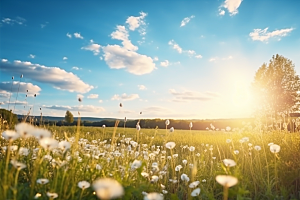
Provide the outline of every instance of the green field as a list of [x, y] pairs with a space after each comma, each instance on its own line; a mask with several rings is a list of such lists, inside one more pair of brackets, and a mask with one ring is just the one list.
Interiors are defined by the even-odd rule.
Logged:
[[[120, 199], [241, 199], [300, 199], [300, 138], [299, 133], [289, 133], [285, 131], [274, 131], [264, 132], [246, 127], [243, 129], [224, 132], [220, 131], [198, 131], [176, 130], [172, 133], [167, 129], [140, 129], [118, 128], [114, 132], [114, 128], [76, 127], [44, 127], [52, 132], [52, 138], [59, 142], [66, 140], [72, 144], [70, 148], [65, 145], [49, 142], [48, 146], [33, 137], [10, 140], [0, 138], [1, 151], [0, 158], [0, 176], [1, 180], [0, 199], [31, 199], [35, 197], [39, 199], [97, 199], [97, 197], [107, 199], [116, 197]], [[99, 189], [95, 181], [104, 177], [113, 179], [122, 185], [118, 195], [117, 184], [112, 192], [108, 183]], [[238, 179], [238, 183], [230, 187], [230, 181], [222, 185], [215, 180], [218, 175], [229, 175]], [[232, 159], [237, 165], [230, 167], [225, 165], [224, 159]], [[274, 147], [270, 142], [280, 146], [280, 151], [275, 153], [269, 150]], [[166, 142], [173, 142], [177, 145], [172, 149], [166, 148]], [[38, 129], [34, 131], [30, 129], [35, 137], [42, 130]], [[81, 181], [87, 181], [88, 183], [77, 184]], [[2, 136], [6, 134], [2, 129]], [[44, 183], [41, 178], [47, 179]], [[25, 168], [21, 168], [23, 163]]]

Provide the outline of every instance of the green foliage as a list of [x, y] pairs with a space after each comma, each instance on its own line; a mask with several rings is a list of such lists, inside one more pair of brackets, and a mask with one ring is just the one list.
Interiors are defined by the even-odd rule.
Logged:
[[300, 89], [299, 75], [296, 75], [295, 67], [292, 61], [282, 56], [277, 54], [275, 57], [274, 55], [268, 64], [264, 63], [257, 71], [254, 78], [254, 82], [252, 84], [252, 89], [255, 95], [255, 99], [257, 100], [256, 105], [258, 109], [267, 112], [271, 112], [276, 115], [279, 112], [283, 112], [288, 111], [292, 112], [298, 110], [300, 106], [296, 103], [299, 101], [299, 94], [297, 93]]
[[0, 109], [0, 118], [2, 118], [2, 121], [6, 121], [7, 124], [9, 124], [13, 125], [17, 123], [18, 122], [18, 118], [16, 114], [14, 114], [10, 111], [5, 109]]
[[65, 116], [65, 121], [68, 123], [73, 123], [74, 121], [73, 114], [69, 111], [67, 109]]

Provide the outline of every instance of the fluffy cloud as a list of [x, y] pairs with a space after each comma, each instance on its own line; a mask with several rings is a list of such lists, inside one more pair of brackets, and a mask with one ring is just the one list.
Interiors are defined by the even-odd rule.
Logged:
[[97, 94], [91, 94], [86, 98], [93, 99], [99, 98], [97, 97], [100, 95]]
[[191, 19], [195, 17], [193, 14], [191, 17], [187, 17], [182, 20], [181, 23], [180, 27], [182, 27], [186, 25], [186, 24], [190, 22]]
[[121, 25], [117, 26], [117, 30], [112, 33], [111, 34], [112, 39], [121, 40], [124, 48], [128, 50], [135, 51], [139, 50], [138, 49], [138, 47], [132, 44], [130, 40], [128, 39], [129, 35], [127, 30], [126, 30], [125, 26], [119, 26]]
[[7, 18], [3, 18], [1, 21], [6, 24], [12, 25], [17, 24], [21, 25], [25, 24], [26, 21], [27, 20], [21, 17], [16, 17], [15, 19]]
[[[220, 6], [222, 7], [226, 9], [227, 9], [231, 16], [232, 15], [236, 15], [238, 13], [238, 9], [242, 2], [242, 0], [225, 0], [225, 2]], [[224, 15], [225, 13], [225, 11], [220, 9], [219, 10], [219, 15]]]
[[83, 47], [80, 49], [91, 51], [95, 54], [93, 55], [98, 55], [100, 52], [100, 47], [102, 47], [98, 44], [94, 43], [94, 41], [92, 40], [90, 40], [90, 45]]
[[160, 62], [160, 65], [164, 67], [170, 66], [169, 65], [169, 61], [167, 60]]
[[87, 105], [73, 106], [54, 105], [50, 106], [45, 106], [44, 104], [43, 108], [50, 109], [66, 111], [66, 110], [73, 111], [78, 112], [76, 111], [83, 112], [95, 112], [97, 113], [105, 111], [106, 110], [102, 107], [99, 107], [91, 105]]
[[73, 69], [71, 70], [78, 70], [82, 68], [79, 68], [75, 66], [71, 68]]
[[137, 94], [132, 94], [128, 95], [125, 93], [124, 92], [121, 96], [117, 94], [116, 94], [110, 99], [113, 100], [125, 100], [123, 101], [138, 99], [139, 97], [139, 95]]
[[186, 91], [186, 90], [182, 92], [178, 92], [174, 89], [170, 89], [169, 91], [174, 97], [173, 102], [181, 102], [198, 101], [204, 101], [211, 100], [212, 98], [210, 94], [210, 96], [206, 96], [201, 94], [197, 92], [191, 91]]
[[156, 55], [153, 59], [154, 61], [158, 61], [159, 60], [157, 56]]
[[70, 38], [72, 38], [72, 35], [68, 33], [65, 35]]
[[200, 55], [197, 55], [194, 57], [199, 59], [202, 58], [202, 55], [198, 54]]
[[83, 35], [82, 37], [81, 34], [76, 32], [75, 34], [74, 32], [74, 37], [76, 38], [83, 39]]
[[35, 58], [35, 55], [31, 54], [28, 56], [31, 58]]
[[155, 65], [153, 62], [152, 58], [145, 55], [142, 55], [137, 53], [133, 51], [131, 51], [118, 45], [109, 45], [103, 48], [104, 54], [104, 59], [108, 65], [111, 69], [120, 69], [124, 68], [129, 72], [136, 75], [141, 75], [146, 74], [151, 72], [155, 69]]
[[138, 85], [139, 90], [146, 90], [147, 89], [146, 86], [142, 85]]
[[264, 42], [265, 41], [267, 42], [270, 38], [275, 37], [273, 38], [278, 38], [280, 40], [281, 36], [282, 37], [288, 36], [286, 35], [295, 29], [291, 28], [283, 29], [272, 31], [273, 32], [268, 32], [268, 27], [264, 29], [254, 29], [249, 35], [254, 42], [256, 40]]
[[177, 53], [182, 53], [182, 49], [177, 43], [176, 44], [174, 40], [172, 40], [167, 43], [171, 46], [173, 46], [171, 47], [179, 52]]
[[6, 102], [2, 102], [2, 104], [18, 105], [26, 105], [29, 103], [26, 101], [12, 101], [8, 102], [10, 101], [4, 101]]
[[48, 22], [44, 23], [46, 24], [40, 24], [41, 26], [41, 28], [47, 27], [45, 26], [48, 25]]
[[[0, 91], [2, 94], [1, 90], [8, 92], [17, 93], [17, 92], [21, 93], [34, 94], [39, 94], [39, 93], [41, 90], [42, 89], [38, 86], [31, 83], [20, 82], [14, 81], [13, 84], [10, 82], [1, 82], [0, 85]], [[27, 91], [28, 89], [28, 93]]]
[[63, 57], [63, 60], [67, 60], [68, 58], [67, 57]]
[[233, 56], [229, 55], [231, 56], [221, 58], [217, 57], [213, 57], [209, 59], [209, 62], [214, 62], [220, 60], [229, 60], [233, 59]]
[[3, 59], [0, 63], [0, 70], [7, 73], [12, 74], [22, 74], [28, 79], [34, 80], [34, 81], [51, 85], [52, 86], [57, 89], [71, 91], [69, 92], [74, 92], [85, 93], [90, 91], [94, 87], [85, 83], [78, 77], [72, 73], [64, 70], [57, 67], [49, 67], [37, 64], [34, 64], [30, 62], [24, 62], [17, 60], [12, 63], [7, 61], [3, 62]]
[[144, 18], [148, 15], [146, 13], [142, 12], [140, 12], [140, 16], [138, 17], [131, 16], [127, 18], [126, 22], [129, 26], [129, 29], [133, 31], [142, 25], [146, 25], [145, 24]]

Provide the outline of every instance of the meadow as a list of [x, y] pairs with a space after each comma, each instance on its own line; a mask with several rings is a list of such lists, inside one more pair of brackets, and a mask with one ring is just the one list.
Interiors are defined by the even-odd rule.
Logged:
[[10, 130], [5, 130], [1, 126], [0, 153], [0, 199], [59, 199], [64, 200], [73, 199], [201, 199], [300, 199], [300, 133], [291, 133], [286, 130], [262, 130], [260, 126], [254, 127], [245, 124], [243, 128], [228, 127], [224, 130], [216, 130], [213, 126], [206, 131], [188, 130], [173, 130], [172, 121], [163, 129], [144, 129], [138, 125], [136, 129], [130, 128], [104, 127], [62, 127], [48, 126], [38, 127], [25, 123], [20, 123]]

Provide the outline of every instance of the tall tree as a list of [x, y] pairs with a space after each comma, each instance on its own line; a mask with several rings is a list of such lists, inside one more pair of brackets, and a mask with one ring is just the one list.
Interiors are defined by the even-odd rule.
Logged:
[[273, 55], [271, 60], [270, 60], [269, 64], [264, 63], [257, 71], [254, 78], [254, 82], [252, 84], [252, 88], [256, 102], [256, 106], [260, 109], [265, 112], [270, 112], [276, 119], [276, 115], [280, 112], [293, 112], [299, 110], [299, 102], [300, 80], [298, 75], [296, 75], [295, 67], [292, 61], [280, 55], [276, 54], [275, 56]]
[[67, 109], [65, 116], [65, 121], [68, 123], [73, 123], [74, 121], [73, 114], [68, 110]]

